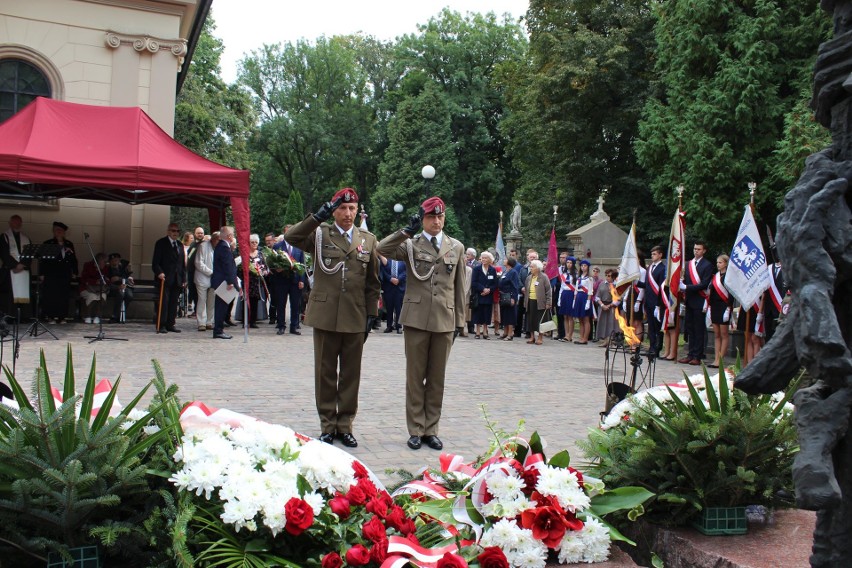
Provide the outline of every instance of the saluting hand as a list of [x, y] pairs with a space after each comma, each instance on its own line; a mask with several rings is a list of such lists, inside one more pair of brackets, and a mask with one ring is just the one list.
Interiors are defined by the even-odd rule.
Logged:
[[313, 216], [318, 222], [325, 222], [331, 217], [333, 212], [339, 207], [343, 200], [342, 196], [331, 202], [325, 202]]

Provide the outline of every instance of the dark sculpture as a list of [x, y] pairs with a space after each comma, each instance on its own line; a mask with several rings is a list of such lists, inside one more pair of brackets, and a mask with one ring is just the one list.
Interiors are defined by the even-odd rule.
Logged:
[[832, 146], [807, 158], [806, 167], [796, 186], [786, 195], [784, 212], [779, 216], [777, 245], [787, 283], [791, 286], [792, 301], [788, 317], [765, 348], [736, 380], [736, 386], [749, 393], [770, 393], [783, 389], [803, 365], [816, 382], [795, 394], [796, 418], [801, 450], [792, 466], [798, 506], [818, 511], [811, 566], [822, 568], [850, 565], [852, 557], [852, 434], [849, 429], [852, 400], [852, 357], [849, 346], [852, 335], [852, 217], [849, 186], [852, 179], [852, 0], [822, 0], [821, 7], [834, 15], [834, 39], [821, 44], [815, 68], [813, 106], [817, 120], [831, 130]]

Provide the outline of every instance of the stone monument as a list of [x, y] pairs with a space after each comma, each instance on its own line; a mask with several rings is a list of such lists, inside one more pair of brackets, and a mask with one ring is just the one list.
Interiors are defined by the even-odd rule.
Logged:
[[604, 210], [605, 197], [608, 190], [603, 189], [597, 200], [598, 208], [590, 217], [590, 222], [571, 232], [567, 235], [569, 243], [577, 260], [584, 258], [590, 253], [593, 264], [599, 264], [602, 268], [617, 267], [620, 263], [627, 237], [626, 232], [610, 221], [610, 217]]
[[792, 297], [788, 315], [771, 340], [736, 380], [735, 386], [749, 393], [773, 393], [786, 387], [802, 365], [816, 382], [795, 394], [796, 418], [801, 450], [794, 460], [793, 471], [797, 504], [802, 508], [818, 511], [810, 566], [817, 568], [848, 566], [852, 557], [852, 433], [849, 428], [852, 403], [852, 355], [849, 347], [852, 336], [852, 215], [848, 182], [852, 179], [852, 49], [852, 0], [821, 0], [821, 7], [834, 15], [834, 38], [820, 45], [815, 71], [813, 105], [817, 120], [831, 130], [832, 146], [807, 158], [806, 167], [796, 186], [786, 195], [784, 212], [779, 216], [777, 246]]
[[507, 253], [511, 250], [516, 250], [518, 254], [518, 259], [523, 261], [526, 257], [526, 253], [521, 248], [523, 239], [520, 231], [521, 229], [521, 221], [522, 215], [520, 202], [515, 200], [515, 205], [511, 213], [510, 220], [511, 227], [510, 232], [505, 236]]

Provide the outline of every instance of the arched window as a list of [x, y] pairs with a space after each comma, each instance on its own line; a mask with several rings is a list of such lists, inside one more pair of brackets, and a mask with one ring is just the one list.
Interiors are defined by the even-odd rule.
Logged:
[[51, 90], [49, 81], [39, 69], [28, 62], [16, 59], [2, 59], [0, 63], [0, 124], [16, 113], [38, 96], [51, 97]]

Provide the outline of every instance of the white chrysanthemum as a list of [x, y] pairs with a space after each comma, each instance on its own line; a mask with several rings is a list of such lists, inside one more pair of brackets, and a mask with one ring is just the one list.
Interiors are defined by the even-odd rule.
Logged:
[[150, 424], [148, 425], [143, 427], [142, 429], [144, 433], [148, 436], [150, 436], [161, 430], [161, 429], [158, 425], [154, 424]]
[[199, 496], [203, 493], [206, 499], [210, 499], [213, 491], [222, 484], [221, 470], [218, 466], [207, 461], [200, 461], [193, 464], [187, 468], [191, 478], [190, 482], [187, 487], [188, 491], [193, 491]]
[[264, 525], [268, 527], [272, 534], [276, 536], [280, 531], [284, 530], [286, 523], [286, 517], [284, 509], [284, 506], [279, 503], [279, 507], [266, 509], [263, 518]]
[[521, 530], [517, 525], [516, 521], [511, 519], [501, 519], [490, 528], [483, 533], [480, 543], [483, 547], [494, 546], [499, 546], [504, 549], [511, 549], [516, 547], [520, 541]]
[[544, 568], [546, 565], [546, 548], [542, 554], [542, 550], [536, 547], [533, 547], [512, 553], [512, 565], [518, 568]]
[[[223, 505], [223, 511], [220, 517], [225, 523], [229, 523], [234, 525], [237, 531], [244, 527], [247, 527], [247, 522], [252, 521], [259, 510], [252, 504], [238, 500], [228, 500]], [[248, 530], [256, 530], [256, 523], [253, 528]]]
[[578, 531], [566, 531], [559, 547], [558, 559], [561, 564], [572, 564], [579, 563], [583, 560], [585, 545]]
[[298, 461], [301, 468], [301, 472], [314, 489], [325, 489], [331, 492], [348, 490], [349, 486], [355, 483], [354, 472], [352, 468], [353, 456], [317, 440], [313, 440], [300, 447]]
[[487, 476], [486, 483], [488, 491], [495, 499], [504, 500], [514, 500], [522, 493], [525, 483], [515, 472], [507, 473], [501, 470], [494, 472]]
[[184, 468], [174, 473], [174, 475], [167, 480], [176, 486], [181, 489], [187, 489], [192, 480], [191, 474]]
[[580, 536], [583, 543], [584, 550], [583, 555], [583, 561], [591, 563], [605, 561], [609, 558], [610, 546], [610, 537], [609, 530], [598, 520], [594, 518], [588, 518], [584, 523], [584, 527], [580, 532]]
[[319, 515], [323, 508], [325, 504], [325, 499], [321, 494], [317, 493], [307, 493], [301, 498], [312, 508], [314, 515]]
[[481, 513], [487, 517], [507, 517], [511, 518], [515, 517], [524, 511], [534, 506], [523, 494], [519, 494], [515, 499], [507, 500], [493, 499], [481, 507]]
[[137, 422], [144, 418], [149, 412], [142, 410], [138, 408], [134, 408], [128, 412], [127, 417], [130, 421]]

